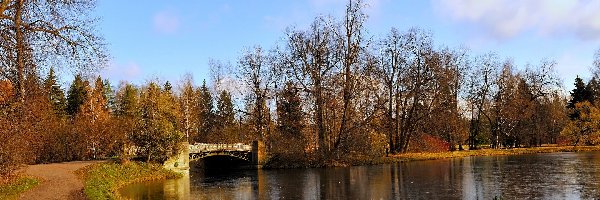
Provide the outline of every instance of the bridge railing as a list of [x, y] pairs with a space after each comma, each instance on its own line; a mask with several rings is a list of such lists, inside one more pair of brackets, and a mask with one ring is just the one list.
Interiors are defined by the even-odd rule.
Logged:
[[194, 144], [189, 146], [190, 153], [191, 152], [199, 152], [220, 151], [250, 151], [252, 150], [252, 146], [241, 143], [229, 144], [220, 144], [200, 143], [196, 143]]

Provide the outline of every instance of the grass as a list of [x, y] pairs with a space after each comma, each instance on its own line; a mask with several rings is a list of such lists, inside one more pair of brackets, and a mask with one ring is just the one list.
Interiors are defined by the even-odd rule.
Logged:
[[486, 149], [474, 150], [458, 151], [450, 152], [428, 153], [408, 153], [392, 155], [386, 158], [384, 162], [404, 162], [408, 161], [429, 160], [455, 158], [475, 156], [491, 156], [514, 155], [531, 154], [542, 153], [565, 152], [590, 151], [600, 151], [600, 146], [579, 146], [575, 148], [572, 146], [544, 146], [540, 147], [523, 148], [503, 149]]
[[165, 169], [160, 164], [151, 164], [139, 162], [130, 162], [123, 164], [112, 162], [105, 162], [107, 163], [102, 163], [91, 165], [82, 169], [78, 172], [82, 177], [85, 182], [84, 191], [88, 199], [92, 200], [99, 199], [119, 199], [118, 190], [125, 185], [137, 182], [152, 180], [168, 179], [181, 177], [181, 174]]
[[30, 189], [39, 184], [39, 182], [37, 179], [30, 177], [22, 176], [18, 176], [20, 177], [16, 177], [12, 178], [1, 185], [0, 186], [0, 199], [17, 199], [19, 195], [20, 194]]

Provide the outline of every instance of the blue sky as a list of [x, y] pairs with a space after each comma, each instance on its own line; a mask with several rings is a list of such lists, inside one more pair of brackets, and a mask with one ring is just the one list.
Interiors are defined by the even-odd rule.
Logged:
[[[95, 13], [101, 20], [98, 26], [100, 32], [106, 39], [111, 56], [110, 64], [100, 72], [103, 77], [108, 77], [115, 84], [124, 79], [135, 84], [141, 84], [150, 79], [158, 78], [164, 80], [177, 81], [186, 73], [191, 73], [198, 84], [209, 77], [208, 62], [210, 58], [234, 63], [244, 48], [259, 45], [268, 49], [281, 42], [286, 27], [293, 26], [303, 29], [319, 14], [330, 14], [336, 17], [343, 17], [345, 0], [236, 1], [232, 0], [208, 1], [99, 1]], [[493, 51], [505, 58], [510, 58], [520, 67], [528, 63], [535, 64], [546, 57], [558, 62], [557, 70], [567, 89], [571, 88], [574, 76], [591, 77], [588, 68], [592, 66], [594, 52], [600, 47], [600, 1], [528, 0], [524, 1], [496, 0], [367, 0], [369, 6], [366, 11], [369, 16], [366, 26], [370, 34], [375, 37], [383, 36], [393, 27], [403, 30], [418, 27], [431, 31], [437, 46], [468, 47], [474, 55]]]

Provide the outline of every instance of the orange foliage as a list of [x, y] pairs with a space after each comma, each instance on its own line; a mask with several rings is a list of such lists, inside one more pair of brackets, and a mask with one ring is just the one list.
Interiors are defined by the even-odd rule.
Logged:
[[412, 152], [444, 152], [448, 151], [449, 148], [449, 144], [441, 138], [427, 134], [423, 134], [422, 135], [418, 135], [415, 139], [410, 141], [409, 146], [409, 150]]

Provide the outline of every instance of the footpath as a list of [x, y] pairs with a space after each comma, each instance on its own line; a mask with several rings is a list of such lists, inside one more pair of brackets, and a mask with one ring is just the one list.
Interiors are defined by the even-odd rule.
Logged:
[[83, 192], [83, 182], [79, 179], [75, 173], [75, 171], [91, 164], [97, 163], [103, 161], [76, 161], [72, 162], [31, 165], [27, 166], [24, 170], [24, 174], [26, 175], [35, 177], [39, 179], [40, 183], [39, 185], [27, 191], [20, 195], [19, 199], [28, 200], [43, 200], [66, 199], [86, 200], [85, 196]]

